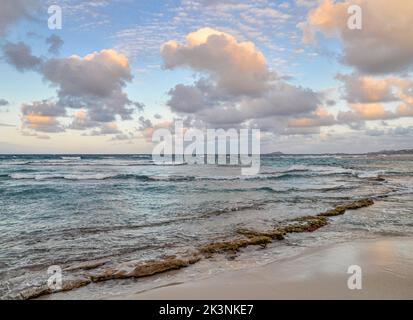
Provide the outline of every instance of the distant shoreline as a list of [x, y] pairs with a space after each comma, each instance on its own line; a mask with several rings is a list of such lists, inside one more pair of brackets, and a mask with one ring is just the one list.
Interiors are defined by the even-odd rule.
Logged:
[[[413, 155], [413, 149], [403, 149], [401, 150], [386, 150], [374, 152], [358, 153], [287, 153], [277, 152], [265, 153], [261, 153], [261, 156], [349, 156], [372, 155]], [[0, 156], [83, 156], [146, 156], [151, 156], [151, 153], [119, 153], [115, 154], [109, 153], [0, 153]]]

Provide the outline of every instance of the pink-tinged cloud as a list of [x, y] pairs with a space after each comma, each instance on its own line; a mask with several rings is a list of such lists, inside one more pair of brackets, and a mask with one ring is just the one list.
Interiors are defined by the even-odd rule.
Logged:
[[384, 106], [380, 104], [374, 103], [370, 104], [354, 104], [350, 105], [351, 109], [364, 120], [378, 120], [389, 119], [394, 118], [394, 114], [391, 112], [386, 110]]
[[48, 100], [44, 100], [42, 101], [36, 101], [30, 104], [23, 104], [21, 109], [22, 113], [21, 120], [22, 118], [22, 128], [40, 132], [47, 132], [51, 133], [56, 132], [61, 132], [65, 130], [63, 126], [59, 123], [59, 118], [66, 116], [66, 110], [56, 103], [56, 102]]
[[221, 128], [244, 126], [253, 123], [256, 127], [264, 123], [259, 119], [276, 117], [283, 118], [283, 121], [272, 121], [272, 128], [265, 123], [265, 129], [279, 132], [277, 127], [286, 125], [290, 117], [311, 115], [317, 108], [320, 102], [320, 95], [308, 89], [292, 85], [278, 78], [275, 72], [269, 69], [263, 53], [258, 50], [252, 42], [241, 42], [228, 33], [209, 28], [203, 28], [187, 35], [185, 45], [173, 40], [166, 43], [160, 48], [166, 69], [184, 68], [186, 67], [199, 73], [203, 76], [190, 85], [186, 84], [178, 84], [169, 91], [170, 99], [167, 104], [173, 112], [183, 117], [193, 126]]
[[258, 95], [268, 89], [268, 83], [274, 75], [269, 70], [264, 55], [256, 49], [255, 45], [251, 42], [238, 42], [236, 38], [229, 34], [224, 32], [209, 28], [203, 28], [187, 35], [186, 40], [186, 44], [180, 44], [175, 41], [170, 41], [164, 44], [161, 49], [161, 53], [166, 69], [173, 69], [179, 67], [189, 67], [195, 70], [209, 72], [216, 81], [218, 86], [227, 93], [235, 95], [243, 94], [248, 95]]
[[[336, 77], [344, 83], [344, 97], [350, 104], [351, 111], [344, 117], [351, 118], [358, 118], [362, 120], [380, 120], [393, 119], [405, 117], [412, 117], [413, 95], [413, 81], [406, 78], [390, 77], [377, 79], [371, 77], [361, 76], [354, 75], [340, 75]], [[397, 103], [400, 105], [394, 110], [385, 110], [384, 104]], [[345, 113], [341, 113], [342, 120]]]
[[351, 103], [374, 103], [394, 101], [399, 100], [393, 91], [397, 88], [395, 79], [377, 79], [369, 76], [347, 75], [343, 75], [339, 74], [336, 78], [344, 83], [344, 98]]
[[293, 128], [317, 127], [330, 126], [338, 123], [337, 122], [334, 115], [330, 114], [327, 109], [323, 107], [320, 107], [308, 117], [304, 117], [291, 119], [288, 123], [288, 127]]
[[[411, 31], [413, 27], [413, 2], [404, 0], [361, 0], [341, 1], [323, 0], [318, 7], [310, 11], [306, 21], [298, 25], [303, 31], [305, 41], [310, 42], [314, 40], [314, 36], [318, 31], [327, 36], [338, 37], [341, 41], [344, 51], [343, 62], [358, 69], [361, 73], [378, 74], [397, 72], [404, 72], [413, 68], [413, 41], [411, 41]], [[358, 5], [362, 11], [362, 30], [357, 30], [350, 29], [347, 23], [351, 15], [347, 9], [352, 5]]]

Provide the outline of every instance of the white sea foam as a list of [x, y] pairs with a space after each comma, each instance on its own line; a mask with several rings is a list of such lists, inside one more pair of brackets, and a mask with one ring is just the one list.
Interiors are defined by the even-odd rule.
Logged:
[[17, 173], [12, 173], [14, 174], [10, 174], [10, 178], [17, 180], [40, 180], [53, 179], [62, 177], [62, 175], [58, 174], [37, 174]]
[[1, 163], [6, 165], [20, 165], [43, 166], [134, 166], [153, 165], [153, 162], [150, 160], [110, 160], [112, 159], [95, 160], [69, 159], [65, 158], [66, 159], [48, 160], [42, 160], [19, 162], [15, 162]]
[[6, 161], [4, 162], [0, 162], [1, 167], [2, 166], [6, 166], [21, 165], [25, 165], [29, 163], [28, 161]]
[[379, 170], [375, 171], [366, 171], [358, 173], [357, 176], [359, 178], [377, 178], [381, 175], [385, 174], [385, 171], [383, 170]]
[[261, 174], [266, 175], [277, 174], [292, 173], [296, 172], [300, 173], [304, 172], [315, 173], [322, 175], [329, 174], [343, 174], [347, 173], [350, 174], [354, 173], [354, 170], [344, 168], [335, 166], [319, 166], [311, 165], [313, 166], [305, 165], [294, 165], [290, 166], [277, 168], [273, 170], [265, 171], [261, 172]]
[[64, 160], [82, 160], [82, 157], [74, 157], [66, 156], [62, 156], [61, 159]]
[[118, 176], [119, 175], [115, 173], [109, 174], [99, 173], [100, 174], [95, 174], [75, 175], [67, 175], [63, 176], [64, 179], [69, 180], [103, 180], [111, 178], [114, 178]]
[[10, 178], [17, 180], [48, 180], [55, 179], [78, 180], [102, 180], [115, 177], [118, 175], [115, 173], [105, 174], [101, 173], [95, 174], [82, 174], [84, 175], [76, 174], [67, 175], [63, 174], [36, 174], [18, 173], [10, 174]]

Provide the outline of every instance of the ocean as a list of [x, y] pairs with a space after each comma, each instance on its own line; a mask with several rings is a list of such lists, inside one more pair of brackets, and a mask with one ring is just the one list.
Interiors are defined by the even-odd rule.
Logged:
[[[212, 165], [155, 165], [148, 155], [0, 155], [0, 298], [24, 299], [39, 296], [47, 292], [48, 267], [57, 265], [62, 269], [66, 292], [53, 294], [49, 298], [103, 298], [108, 295], [142, 290], [230, 269], [243, 268], [276, 260], [295, 253], [308, 246], [318, 246], [357, 239], [413, 235], [413, 155], [289, 155], [261, 156], [260, 174], [253, 176], [243, 176], [238, 166]], [[234, 254], [220, 254], [205, 258], [187, 268], [151, 277], [104, 277], [114, 270], [123, 270], [138, 265], [154, 263], [193, 253], [209, 244], [237, 238], [241, 229], [266, 230], [286, 221], [320, 213], [347, 202], [365, 198], [373, 199], [375, 204], [367, 208], [349, 211], [343, 215], [331, 218], [328, 225], [314, 232], [288, 234], [284, 240], [273, 242], [267, 246], [249, 246]]]

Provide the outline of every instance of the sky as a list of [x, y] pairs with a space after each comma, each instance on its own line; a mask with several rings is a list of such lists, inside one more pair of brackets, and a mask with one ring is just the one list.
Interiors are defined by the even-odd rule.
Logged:
[[[413, 26], [413, 2], [404, 0], [254, 0], [246, 1], [224, 0], [158, 0], [142, 1], [119, 0], [0, 0], [0, 153], [109, 153], [152, 153], [151, 133], [160, 128], [173, 128], [175, 120], [182, 120], [186, 128], [261, 129], [261, 152], [308, 153], [359, 153], [389, 149], [413, 149], [413, 42], [410, 37]], [[62, 15], [61, 29], [49, 29], [49, 8], [53, 5], [60, 6]], [[349, 21], [360, 21], [360, 28], [349, 28]], [[355, 5], [360, 9], [358, 17], [350, 9]]]

